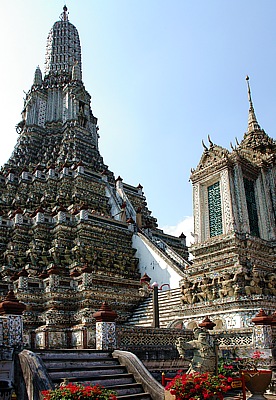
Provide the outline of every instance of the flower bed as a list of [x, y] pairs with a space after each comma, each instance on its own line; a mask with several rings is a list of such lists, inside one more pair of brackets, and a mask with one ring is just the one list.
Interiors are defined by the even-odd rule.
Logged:
[[223, 399], [223, 394], [230, 390], [231, 386], [232, 378], [219, 374], [220, 375], [215, 375], [211, 373], [207, 373], [199, 374], [201, 373], [182, 374], [181, 372], [166, 386], [165, 390], [170, 392], [171, 395], [175, 396], [175, 400], [182, 400], [186, 399], [192, 400], [217, 399]]
[[53, 390], [47, 390], [40, 392], [43, 396], [43, 400], [83, 400], [88, 399], [93, 400], [117, 400], [115, 392], [106, 389], [98, 385], [92, 386], [84, 386], [77, 384], [71, 383], [66, 384], [62, 384], [57, 388]]

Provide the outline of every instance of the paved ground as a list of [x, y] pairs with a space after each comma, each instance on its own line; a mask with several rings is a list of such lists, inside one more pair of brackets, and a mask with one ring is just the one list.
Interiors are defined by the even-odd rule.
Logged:
[[[274, 394], [265, 394], [265, 398], [268, 400], [276, 400], [276, 395]], [[242, 395], [241, 397], [235, 396], [237, 397], [225, 397], [224, 400], [236, 400], [240, 399], [242, 400]], [[245, 398], [250, 399], [250, 395], [249, 395]]]
[[[265, 398], [268, 400], [276, 400], [276, 395], [266, 394], [265, 393]], [[225, 397], [224, 400], [236, 400], [240, 399], [242, 400], [242, 396], [240, 397], [237, 396], [233, 397]], [[250, 399], [250, 395], [249, 396], [248, 394], [247, 399]]]
[[[223, 399], [226, 400], [242, 400], [242, 394], [238, 395], [238, 394], [236, 395], [229, 393], [229, 396], [227, 396]], [[276, 400], [276, 394], [272, 395], [274, 394], [266, 394], [264, 395], [267, 400]], [[251, 393], [247, 392], [247, 399], [249, 400], [251, 395], [249, 394]]]

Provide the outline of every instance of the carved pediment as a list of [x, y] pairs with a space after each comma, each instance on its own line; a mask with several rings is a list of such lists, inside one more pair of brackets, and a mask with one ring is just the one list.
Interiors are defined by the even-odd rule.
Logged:
[[205, 170], [209, 172], [210, 167], [212, 169], [218, 167], [219, 165], [227, 163], [229, 159], [230, 153], [228, 150], [222, 147], [215, 144], [211, 144], [210, 148], [208, 148], [204, 145], [205, 150], [202, 155], [199, 163], [196, 169], [192, 171], [191, 178], [195, 175], [199, 173], [204, 173], [204, 169]]

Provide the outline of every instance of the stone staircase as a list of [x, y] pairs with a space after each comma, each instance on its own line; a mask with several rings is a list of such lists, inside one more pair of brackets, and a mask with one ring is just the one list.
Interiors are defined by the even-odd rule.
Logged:
[[[159, 311], [160, 328], [166, 328], [178, 315], [181, 316], [181, 300], [180, 302], [181, 295], [180, 288], [176, 288], [171, 290], [159, 291], [158, 295]], [[145, 300], [136, 308], [131, 317], [127, 321], [126, 325], [136, 325], [142, 327], [151, 327], [153, 320], [153, 297], [151, 296]]]
[[129, 373], [124, 365], [120, 365], [118, 358], [113, 358], [109, 351], [87, 350], [53, 350], [49, 351], [45, 350], [35, 352], [42, 360], [51, 379], [54, 384], [58, 384], [66, 379], [71, 382], [77, 382], [86, 385], [99, 385], [107, 388], [116, 391], [118, 400], [133, 399], [149, 400], [152, 399], [149, 393], [145, 392], [141, 384], [135, 381], [133, 374]]

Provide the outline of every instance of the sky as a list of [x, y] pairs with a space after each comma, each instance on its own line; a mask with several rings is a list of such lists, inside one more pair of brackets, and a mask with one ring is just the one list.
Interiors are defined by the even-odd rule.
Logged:
[[[67, 0], [69, 19], [78, 29], [82, 48], [83, 83], [92, 97], [91, 107], [98, 120], [100, 139], [100, 152], [109, 168], [126, 183], [136, 186], [140, 183], [143, 187], [149, 208], [158, 220], [159, 227], [169, 233], [179, 235], [183, 230], [190, 242], [190, 233], [193, 229], [192, 186], [189, 180], [191, 168], [197, 167], [203, 151], [202, 140], [208, 143], [207, 136], [215, 143], [229, 149], [236, 136], [240, 142], [247, 127], [248, 105], [245, 76], [249, 75], [254, 106], [258, 121], [270, 137], [274, 137], [274, 118], [276, 106], [276, 40], [276, 0], [271, 0]], [[48, 32], [61, 13], [64, 4], [64, 0], [0, 0], [1, 22], [0, 26], [1, 50], [0, 74], [1, 80], [0, 103], [1, 133], [0, 166], [7, 161], [17, 140], [15, 125], [20, 121], [24, 95], [31, 87], [35, 69], [38, 64], [44, 72], [45, 47]]]

